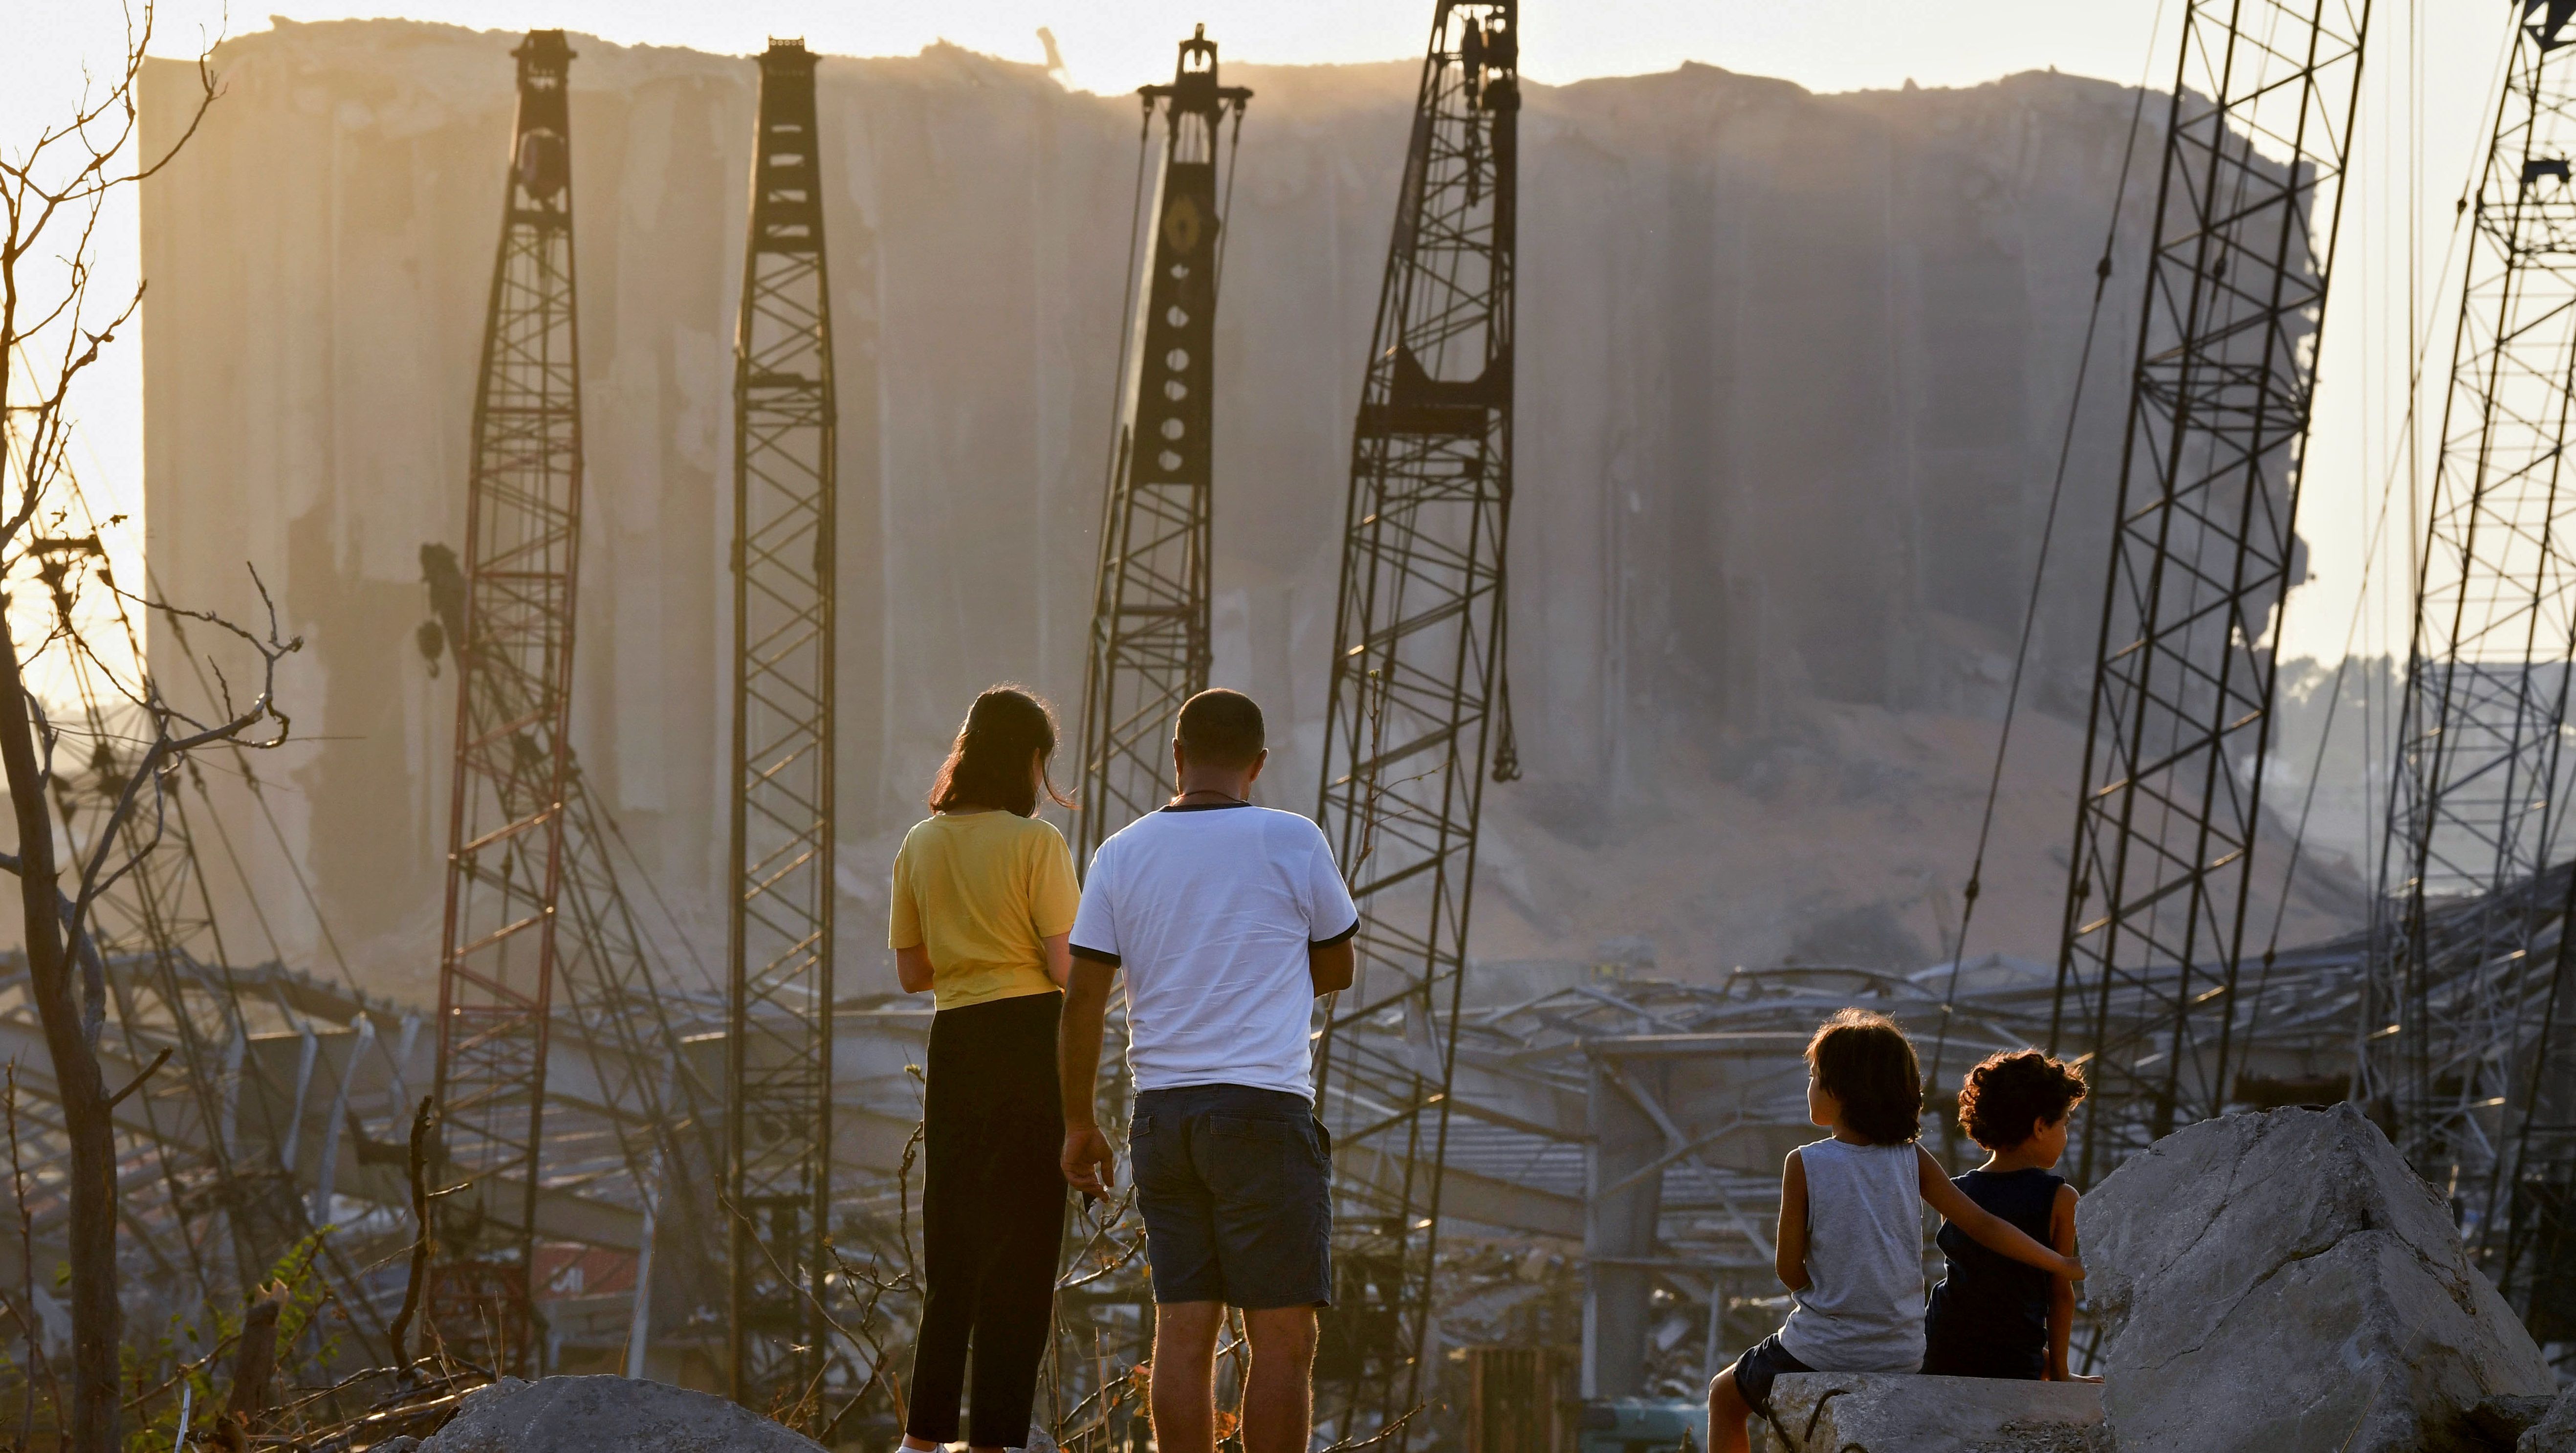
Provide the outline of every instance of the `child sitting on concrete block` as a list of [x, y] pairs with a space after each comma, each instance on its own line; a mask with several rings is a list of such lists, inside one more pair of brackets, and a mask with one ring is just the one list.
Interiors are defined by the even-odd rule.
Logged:
[[1999, 1253], [2056, 1275], [2082, 1278], [2082, 1266], [1968, 1200], [1919, 1145], [1922, 1083], [1914, 1050], [1901, 1029], [1885, 1016], [1851, 1007], [1825, 1020], [1807, 1046], [1809, 1119], [1833, 1134], [1789, 1153], [1785, 1163], [1776, 1242], [1777, 1272], [1794, 1297], [1785, 1325], [1713, 1379], [1709, 1393], [1711, 1453], [1746, 1453], [1748, 1414], [1768, 1409], [1773, 1378], [1791, 1372], [1914, 1372], [1924, 1356], [1920, 1206], [1928, 1203], [1977, 1241]]
[[[1984, 1164], [1952, 1181], [1968, 1200], [2070, 1258], [2075, 1252], [2077, 1191], [2052, 1172], [2065, 1150], [2073, 1108], [2088, 1092], [2077, 1070], [2034, 1049], [1994, 1054], [1967, 1072], [1959, 1094], [1958, 1120], [1971, 1139], [1991, 1153]], [[2072, 1282], [2037, 1267], [2006, 1259], [1971, 1239], [1958, 1224], [1945, 1223], [1936, 1237], [1950, 1270], [1933, 1290], [1927, 1311], [1924, 1373], [1949, 1376], [2065, 1381], [2075, 1294]]]

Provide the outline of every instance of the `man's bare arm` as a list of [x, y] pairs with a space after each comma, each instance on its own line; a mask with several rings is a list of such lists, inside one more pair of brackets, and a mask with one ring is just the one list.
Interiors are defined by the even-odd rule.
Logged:
[[1315, 995], [1319, 997], [1348, 988], [1355, 978], [1355, 939], [1347, 937], [1329, 946], [1309, 946], [1310, 977]]
[[1106, 1007], [1116, 968], [1079, 955], [1072, 960], [1059, 1022], [1058, 1051], [1061, 1101], [1066, 1131], [1060, 1164], [1067, 1183], [1089, 1195], [1106, 1195], [1114, 1176], [1110, 1149], [1096, 1122], [1094, 1099], [1102, 1045]]

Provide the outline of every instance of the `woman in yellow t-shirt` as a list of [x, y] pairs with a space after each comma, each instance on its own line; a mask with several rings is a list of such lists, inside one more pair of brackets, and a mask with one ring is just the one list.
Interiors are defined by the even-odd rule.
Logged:
[[1034, 816], [1040, 794], [1069, 807], [1046, 773], [1057, 740], [1053, 710], [1029, 692], [999, 685], [979, 695], [930, 791], [932, 816], [909, 831], [893, 865], [890, 940], [903, 990], [934, 994], [925, 1106], [924, 1307], [917, 1337], [904, 1447], [925, 1451], [956, 1441], [970, 1345], [973, 1365], [969, 1443], [979, 1451], [1027, 1446], [1037, 1373], [1048, 1336], [1066, 1196], [1058, 1160], [1063, 1134], [1055, 1039], [1078, 896], [1071, 853], [1057, 829]]

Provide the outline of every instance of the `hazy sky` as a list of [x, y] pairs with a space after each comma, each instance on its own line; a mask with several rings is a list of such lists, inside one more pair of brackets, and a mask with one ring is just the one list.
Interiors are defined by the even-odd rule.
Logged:
[[[2381, 586], [2403, 574], [2404, 518], [2392, 515], [2378, 566], [2365, 572], [2362, 548], [2393, 458], [2402, 457], [2410, 285], [2434, 343], [2426, 365], [2429, 409], [2437, 414], [2454, 304], [2441, 292], [2452, 202], [2482, 141], [2509, 6], [2495, 0], [2382, 1], [2375, 16], [2345, 231], [2333, 288], [2303, 518], [2317, 580], [2295, 600], [2284, 634], [2289, 652], [2340, 655], [2364, 580], [2383, 607], [2399, 598]], [[1113, 92], [1169, 76], [1174, 42], [1203, 20], [1228, 57], [1294, 64], [1418, 56], [1431, 7], [1419, 0], [944, 0], [940, 4], [796, 0], [711, 5], [698, 0], [562, 0], [541, 10], [502, 0], [417, 0], [405, 5], [268, 0], [230, 18], [233, 33], [266, 27], [269, 12], [296, 20], [398, 16], [501, 30], [553, 24], [612, 40], [751, 54], [771, 35], [801, 35], [813, 49], [840, 54], [909, 54], [940, 38], [1019, 61], [1042, 61], [1039, 26], [1052, 31], [1071, 86]], [[2039, 67], [2170, 88], [2183, 0], [1529, 0], [1524, 9], [1524, 69], [1543, 82], [1667, 70], [1687, 59], [1796, 81], [1816, 90], [1971, 84]], [[0, 0], [0, 149], [13, 154], [78, 91], [83, 63], [113, 63], [123, 24], [114, 0]], [[127, 506], [139, 501], [138, 356], [130, 345], [112, 356], [87, 397], [92, 469]], [[183, 56], [226, 27], [224, 6], [204, 0], [165, 0], [154, 52]], [[116, 215], [104, 272], [131, 278], [135, 247], [131, 207]], [[2403, 623], [2379, 609], [2365, 613], [2357, 649], [2386, 650]], [[2103, 375], [2117, 388], [2126, 346]]]
[[[1120, 91], [1170, 72], [1173, 42], [1203, 20], [1228, 53], [1280, 64], [1372, 60], [1419, 54], [1431, 8], [1420, 0], [1269, 0], [944, 0], [940, 4], [798, 0], [710, 5], [699, 0], [564, 0], [540, 8], [509, 0], [415, 0], [409, 4], [267, 2], [233, 9], [232, 30], [261, 28], [268, 13], [298, 20], [395, 16], [514, 31], [545, 23], [616, 40], [749, 54], [769, 35], [801, 35], [813, 49], [842, 54], [909, 54], [939, 39], [1022, 61], [1042, 60], [1037, 28], [1053, 31], [1073, 85]], [[1665, 70], [1688, 58], [1793, 79], [1819, 89], [1972, 83], [2021, 69], [2047, 67], [2134, 80], [2155, 4], [2100, 0], [1582, 0], [1525, 6], [1527, 71], [1544, 81]], [[15, 56], [0, 66], [50, 69], [66, 52], [116, 20], [114, 0], [6, 1]], [[223, 6], [203, 0], [163, 0], [159, 51], [176, 54], [197, 34], [223, 24]]]

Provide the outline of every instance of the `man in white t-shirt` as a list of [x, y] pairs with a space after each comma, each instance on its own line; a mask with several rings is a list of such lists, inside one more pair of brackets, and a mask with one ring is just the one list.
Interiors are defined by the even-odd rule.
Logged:
[[1226, 1306], [1242, 1308], [1253, 1355], [1244, 1404], [1245, 1453], [1306, 1453], [1317, 1308], [1331, 1302], [1329, 1141], [1313, 1110], [1309, 1036], [1313, 999], [1351, 984], [1358, 914], [1321, 831], [1308, 818], [1250, 805], [1251, 786], [1266, 761], [1262, 713], [1247, 696], [1221, 689], [1197, 693], [1180, 710], [1173, 748], [1178, 791], [1169, 804], [1112, 836], [1095, 853], [1071, 936], [1073, 964], [1059, 1028], [1067, 1181], [1089, 1194], [1107, 1194], [1112, 1153], [1092, 1114], [1104, 1019], [1113, 978], [1125, 969], [1134, 1100], [1129, 1149], [1157, 1307], [1150, 1414], [1159, 1453], [1213, 1453], [1214, 1353]]

